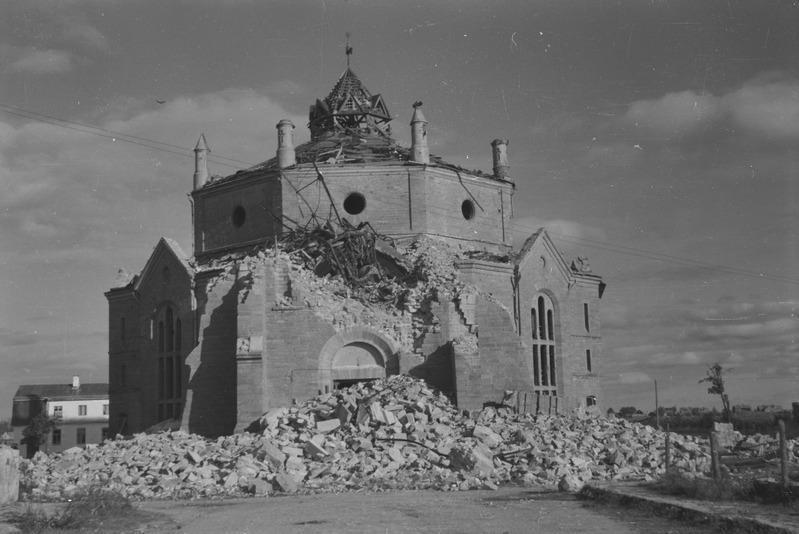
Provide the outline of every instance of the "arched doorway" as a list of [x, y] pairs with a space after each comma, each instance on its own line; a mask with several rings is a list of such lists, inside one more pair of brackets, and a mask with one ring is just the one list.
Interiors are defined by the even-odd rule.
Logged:
[[348, 387], [358, 382], [374, 380], [399, 373], [398, 353], [393, 342], [379, 332], [368, 327], [355, 327], [336, 334], [329, 339], [322, 348], [319, 358], [319, 391], [327, 392], [332, 389]]
[[346, 344], [335, 353], [331, 366], [331, 378], [334, 389], [344, 388], [361, 381], [378, 379], [386, 376], [385, 362], [379, 349], [370, 343], [359, 341]]

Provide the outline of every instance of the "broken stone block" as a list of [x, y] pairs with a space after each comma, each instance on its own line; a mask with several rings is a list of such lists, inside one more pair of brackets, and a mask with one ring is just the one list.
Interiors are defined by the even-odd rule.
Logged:
[[579, 480], [576, 476], [569, 474], [564, 474], [560, 479], [558, 483], [558, 490], [565, 492], [576, 492], [581, 490], [584, 484], [583, 482]]
[[317, 421], [316, 426], [317, 431], [325, 433], [331, 432], [337, 429], [341, 426], [341, 421], [337, 418], [323, 421]]
[[293, 493], [297, 491], [298, 487], [297, 481], [288, 473], [280, 473], [274, 478], [274, 483], [280, 491], [287, 493]]
[[503, 441], [502, 437], [489, 428], [481, 425], [475, 425], [475, 426], [472, 432], [472, 436], [490, 448], [497, 448]]

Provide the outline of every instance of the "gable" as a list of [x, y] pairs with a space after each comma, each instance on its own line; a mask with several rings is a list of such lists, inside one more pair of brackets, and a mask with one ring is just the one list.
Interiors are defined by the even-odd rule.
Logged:
[[139, 292], [154, 283], [161, 285], [168, 284], [172, 280], [177, 280], [182, 277], [187, 277], [190, 281], [193, 277], [194, 271], [185, 254], [175, 241], [162, 237], [152, 253], [140, 275], [134, 285], [134, 290]]
[[523, 277], [546, 278], [551, 282], [557, 280], [568, 286], [573, 285], [575, 281], [574, 273], [544, 228], [540, 228], [526, 240], [515, 261], [518, 271]]

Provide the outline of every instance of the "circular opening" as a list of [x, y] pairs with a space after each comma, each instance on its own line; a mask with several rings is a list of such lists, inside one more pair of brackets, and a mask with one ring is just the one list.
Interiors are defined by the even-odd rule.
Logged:
[[359, 193], [350, 193], [344, 201], [343, 206], [345, 210], [348, 214], [355, 215], [360, 214], [365, 209], [366, 203], [364, 196]]
[[471, 200], [465, 200], [462, 204], [461, 208], [463, 216], [466, 220], [470, 220], [474, 217], [475, 213], [474, 205]]
[[233, 211], [232, 216], [232, 220], [233, 224], [237, 227], [241, 227], [244, 223], [246, 219], [246, 213], [245, 209], [241, 206], [237, 206]]

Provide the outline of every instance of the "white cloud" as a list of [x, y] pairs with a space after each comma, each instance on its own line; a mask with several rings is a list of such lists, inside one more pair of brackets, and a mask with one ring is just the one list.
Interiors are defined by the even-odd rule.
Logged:
[[631, 104], [625, 116], [626, 120], [636, 127], [644, 128], [657, 135], [670, 136], [683, 134], [691, 131], [716, 119], [719, 113], [718, 104], [716, 97], [699, 95], [690, 90], [677, 93], [670, 93], [656, 100], [640, 100]]
[[619, 375], [619, 382], [623, 384], [637, 384], [651, 382], [653, 381], [651, 377], [647, 374], [643, 372], [637, 371], [631, 372], [624, 372]]
[[41, 50], [29, 49], [23, 53], [20, 57], [11, 63], [7, 68], [13, 71], [22, 71], [34, 74], [45, 74], [62, 73], [71, 70], [72, 66], [72, 56], [67, 52], [55, 50]]
[[587, 226], [575, 221], [560, 219], [556, 219], [548, 220], [533, 216], [515, 218], [511, 230], [516, 248], [521, 247], [526, 239], [540, 228], [544, 227], [552, 239], [566, 238], [587, 239], [600, 240], [605, 239], [604, 231], [600, 228]]
[[740, 131], [754, 135], [766, 136], [770, 139], [794, 139], [799, 137], [799, 80], [777, 73], [766, 73], [751, 80], [738, 89], [719, 96], [698, 94], [690, 90], [665, 94], [661, 98], [635, 101], [628, 108], [623, 120], [629, 125], [644, 130], [651, 135], [659, 135], [665, 138], [680, 138], [714, 126], [718, 132], [725, 120], [730, 126], [729, 131]]

